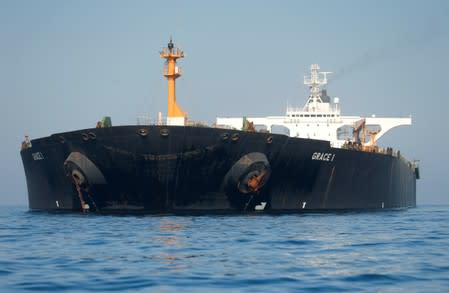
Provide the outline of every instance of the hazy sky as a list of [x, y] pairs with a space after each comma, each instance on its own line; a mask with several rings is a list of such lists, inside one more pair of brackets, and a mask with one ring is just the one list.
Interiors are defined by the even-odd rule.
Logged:
[[340, 97], [342, 111], [344, 115], [413, 116], [413, 125], [394, 129], [380, 140], [378, 144], [393, 146], [410, 159], [421, 159], [421, 178], [418, 182], [418, 203], [449, 203], [448, 181], [449, 177], [448, 85], [449, 57], [449, 1], [159, 1], [10, 1], [0, 0], [0, 119], [2, 132], [0, 177], [2, 204], [27, 203], [26, 183], [19, 151], [24, 133], [36, 138], [58, 132], [91, 127], [104, 115], [110, 115], [114, 125], [135, 124], [137, 115], [156, 116], [158, 111], [166, 112], [166, 82], [162, 76], [163, 61], [158, 52], [172, 36], [176, 44], [184, 48], [186, 58], [180, 62], [185, 74], [177, 82], [177, 96], [179, 104], [188, 111], [190, 119], [214, 122], [216, 116], [251, 116], [284, 115], [286, 104], [302, 106], [308, 93], [302, 82], [312, 62], [320, 64], [323, 71], [334, 71], [328, 89], [329, 95]]

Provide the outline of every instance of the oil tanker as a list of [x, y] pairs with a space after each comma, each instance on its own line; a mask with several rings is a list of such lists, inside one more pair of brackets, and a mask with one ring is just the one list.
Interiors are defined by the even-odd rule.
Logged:
[[418, 162], [405, 159], [396, 149], [377, 146], [377, 140], [389, 130], [400, 125], [411, 125], [411, 117], [392, 118], [341, 116], [340, 99], [328, 97], [326, 85], [329, 72], [320, 72], [317, 64], [311, 65], [311, 75], [303, 79], [311, 91], [304, 107], [287, 107], [286, 115], [261, 117], [218, 117], [215, 124], [210, 126], [190, 121], [176, 101], [175, 80], [183, 74], [176, 61], [184, 56], [184, 52], [170, 41], [159, 53], [165, 61], [164, 75], [168, 82], [168, 110], [166, 120], [160, 114], [154, 122], [140, 119], [136, 125], [112, 126], [110, 118], [106, 117], [93, 128], [53, 134], [46, 137], [31, 140], [26, 136], [20, 151], [26, 177], [30, 210], [53, 210], [95, 212], [138, 212], [161, 213], [196, 212], [298, 212], [328, 210], [409, 208], [416, 206], [416, 181], [419, 177]]

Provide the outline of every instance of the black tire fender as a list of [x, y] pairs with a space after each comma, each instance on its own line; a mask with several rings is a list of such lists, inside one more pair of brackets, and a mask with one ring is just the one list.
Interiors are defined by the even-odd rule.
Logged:
[[64, 163], [64, 168], [67, 175], [72, 177], [76, 177], [87, 186], [96, 185], [106, 184], [106, 180], [104, 176], [97, 166], [88, 158], [83, 154], [79, 152], [72, 152], [67, 158]]
[[268, 160], [265, 154], [258, 152], [252, 152], [254, 153], [249, 153], [240, 158], [230, 169], [225, 176], [224, 182], [226, 187], [236, 189], [242, 194], [256, 193], [265, 186], [271, 174], [271, 168]]

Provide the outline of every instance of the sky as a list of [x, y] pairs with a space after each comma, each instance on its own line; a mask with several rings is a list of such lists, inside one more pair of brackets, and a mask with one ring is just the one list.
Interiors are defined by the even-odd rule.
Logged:
[[449, 204], [448, 180], [449, 168], [448, 94], [449, 46], [449, 1], [232, 1], [82, 1], [46, 1], [0, 0], [0, 125], [3, 137], [0, 147], [1, 158], [0, 179], [2, 204], [27, 204], [27, 192], [24, 171], [19, 152], [25, 133], [36, 139], [53, 133], [93, 127], [102, 116], [111, 116], [113, 125], [135, 124], [138, 115], [156, 116], [159, 111], [166, 112], [166, 82], [162, 76], [163, 62], [158, 53], [171, 37], [185, 52], [185, 57], [179, 63], [185, 73], [177, 82], [177, 101], [193, 120], [213, 123], [217, 116], [255, 116], [284, 115], [287, 104], [303, 106], [309, 91], [303, 84], [303, 76], [309, 74], [310, 63], [318, 63], [323, 71], [331, 71], [328, 92], [332, 97], [339, 96], [343, 115], [373, 115], [380, 117], [413, 117], [413, 125], [393, 129], [378, 141], [380, 146], [392, 146], [409, 159], [420, 159], [421, 180], [417, 182], [417, 204]]

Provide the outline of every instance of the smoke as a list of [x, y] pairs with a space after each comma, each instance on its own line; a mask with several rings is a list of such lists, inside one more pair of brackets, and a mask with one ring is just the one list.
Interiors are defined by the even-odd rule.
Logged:
[[447, 35], [447, 34], [440, 29], [444, 26], [436, 25], [433, 21], [429, 21], [426, 27], [425, 27], [420, 31], [407, 33], [396, 36], [393, 41], [385, 42], [377, 49], [365, 52], [358, 57], [352, 62], [333, 73], [331, 81], [334, 81], [354, 72], [366, 70], [375, 65], [406, 54], [413, 50], [416, 50], [428, 45], [433, 41]]

